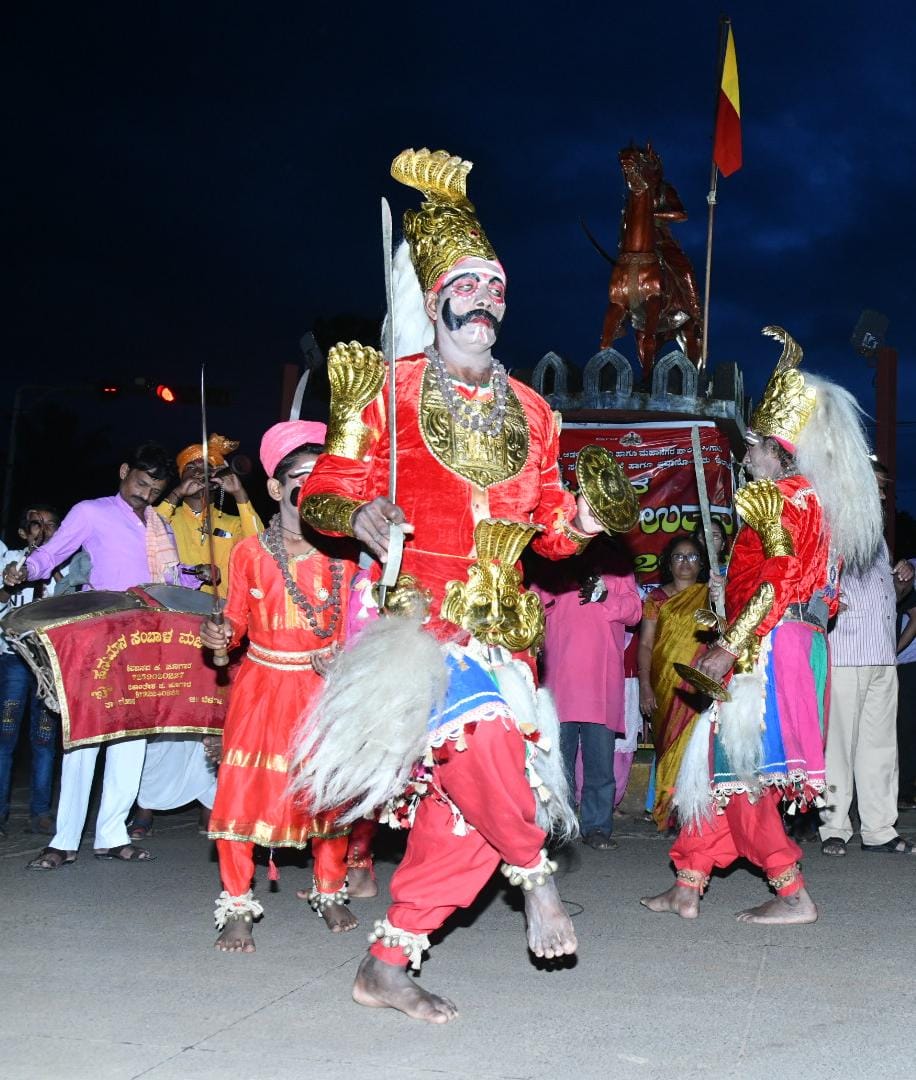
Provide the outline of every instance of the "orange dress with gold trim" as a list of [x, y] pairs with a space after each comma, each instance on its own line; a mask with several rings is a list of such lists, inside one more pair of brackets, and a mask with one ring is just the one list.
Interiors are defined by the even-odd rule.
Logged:
[[[289, 571], [301, 591], [316, 608], [315, 620], [319, 629], [333, 631], [328, 637], [319, 637], [304, 611], [287, 593], [283, 575], [258, 536], [240, 541], [231, 552], [228, 597], [225, 614], [233, 629], [233, 646], [248, 635], [250, 645], [232, 687], [223, 740], [223, 749], [209, 831], [211, 838], [251, 842], [264, 846], [305, 847], [310, 838], [347, 835], [351, 827], [336, 825], [333, 813], [311, 816], [286, 793], [291, 739], [300, 719], [319, 692], [324, 681], [311, 667], [310, 656], [342, 640], [348, 591], [353, 565], [316, 551], [288, 560]], [[328, 605], [336, 592], [336, 603]]]

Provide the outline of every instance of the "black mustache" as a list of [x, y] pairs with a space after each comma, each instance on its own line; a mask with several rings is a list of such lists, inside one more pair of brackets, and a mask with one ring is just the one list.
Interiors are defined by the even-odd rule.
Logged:
[[451, 300], [446, 300], [443, 306], [442, 315], [443, 322], [451, 332], [455, 332], [472, 321], [483, 318], [489, 323], [494, 333], [498, 334], [500, 327], [500, 321], [491, 311], [481, 308], [475, 308], [461, 315], [455, 314], [451, 307]]

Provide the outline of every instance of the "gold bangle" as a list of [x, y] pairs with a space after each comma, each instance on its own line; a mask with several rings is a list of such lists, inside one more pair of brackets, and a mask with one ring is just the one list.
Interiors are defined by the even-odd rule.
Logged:
[[576, 554], [581, 554], [594, 537], [593, 534], [582, 533], [572, 527], [565, 519], [562, 526], [562, 535], [568, 539], [576, 545]]
[[352, 520], [357, 510], [365, 506], [367, 502], [352, 499], [332, 493], [319, 493], [305, 497], [300, 504], [300, 516], [305, 523], [322, 532], [350, 536], [354, 536]]

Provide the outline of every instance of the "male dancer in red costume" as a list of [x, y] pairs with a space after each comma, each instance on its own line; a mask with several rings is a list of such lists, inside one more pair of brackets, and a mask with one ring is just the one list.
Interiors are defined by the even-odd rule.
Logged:
[[[448, 582], [464, 582], [475, 559], [475, 528], [486, 518], [531, 523], [540, 530], [532, 546], [541, 554], [554, 559], [577, 553], [602, 527], [585, 504], [562, 489], [557, 466], [558, 425], [548, 406], [533, 390], [509, 377], [492, 352], [506, 309], [506, 276], [464, 193], [469, 164], [444, 152], [404, 151], [392, 165], [393, 176], [426, 195], [421, 210], [404, 215], [405, 242], [396, 255], [395, 328], [398, 472], [396, 503], [389, 500], [389, 431], [386, 405], [387, 373], [376, 352], [355, 345], [337, 347], [329, 361], [333, 395], [327, 448], [302, 492], [301, 514], [309, 524], [331, 534], [354, 536], [384, 562], [392, 523], [406, 532], [402, 569], [430, 599], [429, 631], [444, 641], [461, 635], [440, 613]], [[432, 793], [420, 800], [405, 857], [391, 881], [393, 904], [358, 972], [352, 996], [362, 1005], [394, 1008], [427, 1022], [444, 1023], [458, 1015], [452, 1002], [424, 991], [405, 971], [405, 953], [417, 965], [427, 937], [457, 909], [471, 903], [501, 861], [511, 882], [524, 885], [529, 948], [539, 957], [557, 957], [575, 952], [577, 939], [550, 875], [554, 866], [545, 858], [545, 830], [538, 824], [531, 777], [525, 777], [525, 742], [504, 703], [488, 715], [502, 718], [431, 735]]]
[[[210, 649], [232, 648], [248, 635], [249, 647], [231, 694], [209, 835], [216, 840], [223, 890], [217, 904], [218, 950], [253, 953], [252, 921], [263, 909], [251, 892], [254, 846], [303, 848], [311, 841], [314, 860], [314, 885], [308, 899], [334, 933], [353, 929], [358, 923], [346, 906], [348, 897], [346, 860], [350, 827], [337, 824], [333, 813], [312, 817], [292, 802], [286, 791], [291, 731], [315, 694], [343, 636], [349, 583], [355, 566], [339, 558], [329, 558], [314, 545], [315, 537], [302, 527], [297, 510], [298, 494], [324, 443], [326, 425], [307, 421], [292, 421], [274, 425], [261, 440], [261, 460], [268, 477], [268, 491], [280, 507], [265, 533], [240, 541], [232, 551], [224, 626], [207, 619], [201, 630], [202, 643]], [[368, 895], [354, 885], [354, 895]]]
[[793, 810], [823, 804], [825, 711], [828, 674], [826, 623], [837, 610], [839, 565], [868, 565], [881, 539], [881, 511], [856, 402], [844, 389], [797, 370], [802, 351], [785, 331], [774, 327], [763, 331], [785, 343], [783, 354], [749, 426], [746, 464], [755, 480], [737, 493], [736, 502], [745, 522], [733, 548], [725, 588], [727, 627], [696, 668], [717, 683], [736, 670], [727, 687], [732, 698], [697, 717], [673, 796], [683, 826], [671, 850], [677, 882], [663, 894], [641, 900], [648, 909], [695, 919], [711, 871], [743, 857], [764, 869], [776, 898], [737, 915], [740, 922], [770, 925], [815, 922], [818, 913], [798, 866], [802, 850], [785, 832], [777, 804], [785, 797]]

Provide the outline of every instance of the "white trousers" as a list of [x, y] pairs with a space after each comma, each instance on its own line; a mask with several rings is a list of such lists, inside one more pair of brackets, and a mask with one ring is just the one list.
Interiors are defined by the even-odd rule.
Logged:
[[197, 801], [212, 809], [216, 787], [216, 771], [207, 759], [200, 735], [173, 736], [159, 735], [148, 742], [137, 801], [139, 806], [148, 810], [169, 810]]
[[[138, 792], [146, 748], [146, 739], [131, 739], [107, 745], [101, 797], [96, 827], [94, 848], [99, 849], [113, 848], [129, 843], [125, 821]], [[78, 851], [86, 818], [99, 746], [90, 746], [65, 752], [63, 758], [60, 795], [57, 813], [57, 831], [50, 843], [51, 847], [66, 851]]]
[[854, 791], [856, 795], [863, 845], [881, 845], [896, 836], [898, 777], [898, 759], [896, 721], [898, 683], [896, 666], [877, 666], [833, 667], [831, 671], [830, 709], [826, 749], [826, 810], [822, 811], [821, 840], [835, 837], [848, 841], [853, 834], [849, 813]]

